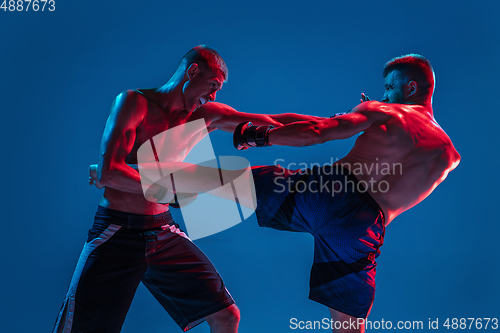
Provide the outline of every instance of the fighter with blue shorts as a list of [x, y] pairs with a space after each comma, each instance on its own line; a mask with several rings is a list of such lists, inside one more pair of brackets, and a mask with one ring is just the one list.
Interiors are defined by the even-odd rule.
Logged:
[[383, 243], [385, 228], [383, 213], [379, 206], [359, 183], [356, 178], [343, 169], [328, 165], [311, 169], [291, 171], [278, 166], [252, 167], [257, 202], [256, 213], [259, 226], [280, 230], [310, 233], [314, 238], [314, 261], [311, 269], [309, 298], [328, 307], [357, 318], [366, 318], [373, 303], [375, 292], [375, 276], [376, 266], [375, 259], [380, 253], [380, 247]]
[[[328, 118], [312, 118], [278, 127], [266, 126], [252, 126], [251, 122], [241, 123], [234, 132], [233, 143], [237, 149], [278, 145], [299, 147], [315, 145], [359, 135], [351, 151], [331, 166], [317, 167], [300, 172], [288, 170], [277, 166], [253, 167], [252, 174], [255, 185], [257, 219], [261, 226], [282, 230], [308, 232], [314, 236], [314, 259], [310, 280], [310, 298], [329, 307], [333, 319], [342, 324], [334, 332], [364, 332], [364, 326], [353, 327], [342, 325], [354, 318], [366, 318], [373, 302], [375, 289], [375, 258], [379, 255], [386, 227], [397, 216], [425, 199], [459, 163], [460, 157], [450, 139], [434, 118], [432, 104], [434, 89], [434, 72], [428, 60], [418, 54], [409, 54], [390, 60], [384, 67], [385, 91], [382, 102], [372, 101], [363, 93], [360, 104], [347, 113]], [[246, 198], [238, 198], [242, 203]]]

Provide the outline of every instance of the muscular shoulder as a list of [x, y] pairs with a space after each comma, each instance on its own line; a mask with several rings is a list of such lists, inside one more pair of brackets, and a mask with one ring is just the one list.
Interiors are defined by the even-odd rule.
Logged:
[[379, 145], [390, 146], [392, 151], [400, 149], [406, 150], [413, 146], [413, 140], [408, 122], [398, 104], [391, 104], [374, 101], [369, 101], [360, 104], [352, 110], [352, 113], [360, 114], [369, 119], [370, 127], [364, 131], [364, 135], [359, 140], [368, 145], [374, 144]]
[[372, 119], [374, 124], [379, 125], [383, 124], [388, 126], [400, 128], [410, 132], [415, 131], [427, 131], [432, 130], [433, 127], [436, 127], [430, 112], [423, 106], [419, 105], [396, 104], [390, 103], [384, 103], [376, 101], [363, 102], [351, 111], [365, 115], [367, 118]]
[[145, 96], [140, 91], [136, 90], [126, 90], [118, 94], [115, 99], [113, 103], [113, 109], [119, 109], [119, 111], [127, 111], [132, 110], [139, 111], [143, 111], [143, 107], [147, 105], [147, 100]]
[[135, 90], [126, 90], [117, 95], [113, 103], [111, 110], [110, 118], [114, 120], [116, 123], [120, 123], [121, 125], [130, 124], [130, 125], [135, 124], [142, 122], [147, 111], [147, 106], [148, 102], [144, 96], [139, 92]]
[[389, 104], [376, 101], [367, 101], [369, 102], [364, 102], [352, 109], [351, 113], [359, 113], [364, 115], [375, 120], [388, 121], [392, 118], [397, 117], [398, 119], [401, 115], [401, 112], [399, 112], [399, 109], [394, 107], [394, 104]]

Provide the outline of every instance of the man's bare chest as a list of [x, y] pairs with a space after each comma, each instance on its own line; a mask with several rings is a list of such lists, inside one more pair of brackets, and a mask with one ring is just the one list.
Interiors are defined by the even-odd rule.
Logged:
[[136, 130], [136, 137], [134, 146], [127, 158], [137, 164], [138, 154], [141, 155], [139, 159], [145, 160], [152, 159], [143, 157], [144, 154], [153, 156], [160, 161], [183, 161], [195, 145], [206, 137], [208, 134], [207, 124], [203, 118], [197, 117], [175, 118], [165, 116], [161, 117], [147, 117], [144, 121]]

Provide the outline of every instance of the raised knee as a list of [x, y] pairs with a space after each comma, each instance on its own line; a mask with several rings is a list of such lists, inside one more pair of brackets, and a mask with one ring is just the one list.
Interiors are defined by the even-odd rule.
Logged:
[[[238, 307], [234, 304], [223, 310], [223, 316], [225, 321], [235, 323], [239, 323], [240, 319], [240, 311]], [[224, 310], [226, 310], [228, 311], [224, 311]]]
[[240, 312], [238, 307], [234, 304], [222, 310], [205, 318], [210, 325], [212, 323], [227, 326], [233, 326], [238, 324], [240, 320]]

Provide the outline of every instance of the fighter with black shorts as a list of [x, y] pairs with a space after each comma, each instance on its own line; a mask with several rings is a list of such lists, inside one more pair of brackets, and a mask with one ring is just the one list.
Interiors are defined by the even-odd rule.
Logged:
[[138, 284], [141, 280], [184, 331], [206, 320], [214, 333], [236, 333], [239, 325], [239, 311], [216, 270], [208, 259], [171, 220], [168, 201], [162, 204], [150, 201], [143, 192], [139, 171], [132, 166], [137, 164], [140, 147], [154, 143], [154, 158], [172, 162], [181, 162], [198, 143], [212, 131], [218, 129], [232, 133], [241, 120], [249, 119], [260, 125], [269, 124], [279, 126], [286, 123], [303, 120], [310, 117], [296, 114], [268, 115], [240, 112], [227, 105], [214, 102], [216, 95], [228, 78], [228, 70], [224, 61], [216, 51], [201, 44], [189, 51], [181, 60], [175, 72], [167, 83], [158, 88], [127, 90], [118, 95], [111, 108], [102, 139], [99, 164], [90, 166], [89, 184], [105, 189], [95, 217], [94, 225], [90, 231], [54, 329], [55, 333], [63, 332], [108, 333], [119, 332]]
[[55, 332], [119, 332], [121, 328], [139, 283], [143, 283], [184, 332], [204, 321], [205, 317], [226, 308], [234, 303], [220, 276], [210, 261], [197, 246], [192, 243], [186, 235], [173, 221], [169, 211], [155, 215], [145, 215], [133, 214], [98, 206], [93, 227], [89, 230], [88, 237], [81, 254], [62, 308], [57, 320]]

